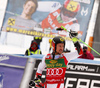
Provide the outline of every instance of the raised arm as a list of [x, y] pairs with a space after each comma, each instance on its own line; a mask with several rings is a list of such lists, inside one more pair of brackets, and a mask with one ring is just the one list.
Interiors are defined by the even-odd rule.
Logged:
[[79, 55], [83, 54], [83, 51], [80, 44], [78, 40], [79, 39], [75, 37], [79, 34], [78, 33], [74, 31], [70, 31], [69, 34], [69, 35], [73, 42], [75, 47], [76, 47], [76, 51], [75, 52], [67, 53], [64, 54], [68, 60], [68, 61], [78, 58]]
[[77, 37], [75, 37], [79, 34], [75, 31], [71, 31], [70, 30], [69, 35], [73, 42], [75, 47], [76, 47], [76, 49], [79, 55], [83, 54], [83, 52], [81, 46]]

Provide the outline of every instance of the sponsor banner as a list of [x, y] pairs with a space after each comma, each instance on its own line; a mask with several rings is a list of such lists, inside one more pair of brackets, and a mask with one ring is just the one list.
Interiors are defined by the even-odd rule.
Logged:
[[3, 79], [4, 73], [0, 71], [0, 88], [3, 88]]
[[1, 81], [2, 76], [0, 73], [0, 86], [1, 86], [1, 82], [3, 82], [3, 87], [1, 87], [0, 88], [19, 88], [19, 86], [23, 76], [24, 70], [27, 60], [27, 58], [15, 56], [7, 55], [0, 55], [0, 69], [3, 73], [4, 77], [3, 75], [3, 81]]
[[[66, 41], [67, 39], [65, 47], [72, 51], [73, 51], [74, 45], [73, 47], [73, 43], [69, 37], [69, 33], [66, 31], [65, 30], [61, 31], [58, 31], [55, 29], [62, 26], [65, 27], [69, 32], [71, 28], [72, 31], [77, 31], [79, 34], [79, 38], [84, 41], [86, 36], [87, 31], [89, 22], [92, 12], [94, 1], [95, 0], [30, 0], [8, 0], [7, 7], [5, 13], [4, 21], [3, 22], [2, 29], [0, 37], [0, 44], [1, 48], [3, 46], [5, 49], [6, 46], [8, 50], [4, 49], [5, 50], [4, 51], [0, 53], [6, 53], [11, 54], [7, 51], [12, 51], [10, 52], [16, 54], [24, 54], [26, 50], [30, 47], [31, 42], [34, 38], [34, 36], [37, 36], [42, 37], [42, 42], [41, 40], [40, 48], [43, 53], [41, 54], [45, 54], [49, 53], [50, 43], [49, 44], [49, 39], [51, 39], [58, 35], [62, 36]], [[10, 50], [9, 49], [10, 47]]]
[[[93, 61], [89, 60], [88, 59], [87, 63], [83, 62], [85, 61], [84, 59], [82, 63], [80, 58], [80, 62], [77, 62], [77, 59], [72, 61], [68, 64], [65, 75], [65, 88], [84, 88], [82, 87], [87, 88], [99, 88], [100, 86], [100, 64], [98, 64], [95, 62], [95, 63], [90, 63], [93, 62], [95, 61]], [[36, 60], [36, 62], [32, 77], [32, 79], [34, 79], [35, 75], [38, 65], [39, 64], [41, 60]], [[42, 81], [45, 82], [45, 78], [46, 70], [45, 68], [42, 74]], [[89, 63], [89, 61], [91, 62]]]
[[100, 71], [99, 69], [100, 67], [99, 65], [91, 64], [86, 64], [76, 63], [78, 64], [74, 63], [70, 63], [67, 67], [67, 71], [74, 71], [78, 72], [82, 71], [80, 72], [91, 73], [98, 73], [99, 75]]
[[[91, 15], [92, 10], [93, 8], [94, 0], [73, 0], [69, 2], [69, 0], [39, 0], [35, 0], [27, 2], [24, 0], [8, 0], [7, 8], [6, 11], [2, 28], [2, 30], [18, 33], [30, 35], [35, 35], [45, 37], [49, 37], [51, 38], [55, 36], [56, 35], [60, 35], [66, 37], [64, 38], [70, 40], [68, 33], [65, 31], [61, 31], [63, 32], [56, 31], [56, 28], [63, 26], [69, 31], [70, 29], [74, 31], [77, 31], [81, 37], [82, 40], [86, 39], [85, 38], [88, 27], [89, 22]], [[27, 9], [27, 5], [28, 7], [30, 9]], [[29, 4], [30, 6], [30, 7], [28, 6]], [[20, 1], [20, 5], [19, 3]]]
[[[34, 36], [38, 36], [45, 37], [54, 38], [55, 36], [56, 35], [42, 33], [37, 31], [29, 31], [20, 29], [10, 28], [12, 27], [7, 27], [6, 30], [12, 32], [20, 33], [29, 35]], [[61, 36], [66, 40], [71, 40], [69, 37]]]
[[25, 66], [26, 64], [26, 62], [27, 58], [16, 56], [4, 54], [0, 54], [0, 63], [11, 64], [11, 65], [15, 65], [18, 66], [16, 65], [21, 66]]
[[65, 84], [65, 88], [71, 88], [69, 87], [74, 88], [84, 88], [82, 87], [87, 88], [99, 88], [100, 86], [100, 74], [99, 76], [100, 72], [100, 65], [87, 63], [71, 63], [73, 62], [69, 63], [69, 64], [66, 71], [65, 78], [66, 76]]

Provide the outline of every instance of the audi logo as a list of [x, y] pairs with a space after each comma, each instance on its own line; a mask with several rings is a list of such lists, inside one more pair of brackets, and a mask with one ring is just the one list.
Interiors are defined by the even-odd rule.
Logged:
[[61, 68], [50, 68], [48, 69], [47, 70], [47, 75], [49, 76], [53, 76], [62, 75], [63, 73], [63, 69]]

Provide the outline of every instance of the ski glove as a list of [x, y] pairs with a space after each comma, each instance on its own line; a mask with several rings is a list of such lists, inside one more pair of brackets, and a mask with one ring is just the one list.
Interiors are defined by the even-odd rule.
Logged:
[[35, 86], [37, 88], [44, 88], [44, 84], [42, 83], [41, 79], [37, 78], [35, 80], [34, 78]]
[[29, 87], [34, 87], [35, 85], [35, 83], [32, 79], [29, 83]]
[[40, 88], [44, 88], [44, 85], [39, 78], [37, 78], [35, 79], [30, 81], [29, 83], [29, 87], [33, 87]]
[[69, 36], [71, 39], [75, 37], [77, 37], [78, 33], [78, 32], [70, 30], [69, 35]]
[[75, 31], [70, 30], [69, 35], [69, 36], [72, 40], [74, 43], [78, 41], [77, 35], [79, 34]]
[[74, 46], [75, 46], [77, 51], [79, 55], [83, 54], [83, 51], [81, 47], [79, 42], [77, 40], [74, 44]]
[[34, 79], [35, 85], [36, 88], [44, 88], [44, 84], [42, 83], [41, 78], [42, 74], [41, 74], [37, 72], [36, 73], [36, 79]]
[[70, 30], [69, 35], [73, 42], [75, 47], [76, 47], [76, 49], [79, 55], [81, 55], [83, 52], [81, 47], [79, 43], [79, 39], [77, 37], [78, 33], [75, 31]]

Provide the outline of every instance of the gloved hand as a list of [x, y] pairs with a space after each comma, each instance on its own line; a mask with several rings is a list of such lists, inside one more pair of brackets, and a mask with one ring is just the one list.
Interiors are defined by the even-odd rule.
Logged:
[[44, 85], [39, 78], [37, 78], [35, 79], [30, 81], [29, 83], [29, 87], [33, 87], [40, 88], [44, 88]]
[[73, 37], [77, 37], [78, 33], [78, 32], [70, 30], [69, 35], [69, 36], [72, 40]]
[[35, 86], [37, 88], [44, 88], [44, 84], [42, 83], [41, 79], [37, 78], [35, 80], [34, 78]]
[[74, 43], [78, 41], [77, 35], [79, 34], [75, 31], [70, 30], [69, 35], [69, 36], [72, 40]]
[[79, 55], [81, 55], [83, 52], [81, 46], [79, 42], [79, 39], [77, 37], [78, 33], [75, 31], [70, 30], [69, 35], [73, 42], [75, 47], [76, 47], [76, 49]]
[[29, 83], [29, 87], [35, 87], [35, 83], [32, 79]]

